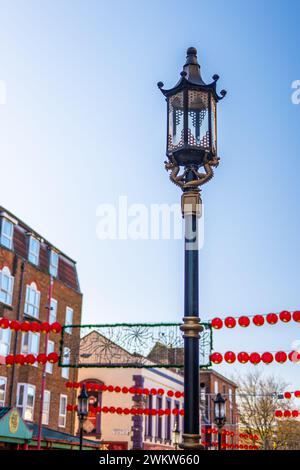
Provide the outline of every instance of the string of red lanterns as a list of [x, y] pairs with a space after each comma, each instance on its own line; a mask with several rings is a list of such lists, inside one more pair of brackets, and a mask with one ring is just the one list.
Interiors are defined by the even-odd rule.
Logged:
[[287, 399], [291, 399], [294, 394], [295, 399], [296, 398], [300, 398], [300, 390], [295, 390], [297, 391], [291, 392], [287, 391], [283, 393], [284, 398]]
[[[164, 416], [164, 415], [168, 416], [172, 415], [177, 416], [184, 416], [184, 410], [176, 408], [172, 409], [163, 409], [141, 408], [127, 408], [111, 406], [102, 406], [104, 407], [99, 406], [89, 405], [89, 411], [95, 414], [102, 413], [108, 413], [122, 415], [122, 414], [127, 415], [131, 414], [132, 415]], [[67, 407], [67, 412], [77, 412], [78, 406], [69, 404]]]
[[62, 329], [61, 323], [57, 322], [52, 323], [46, 322], [41, 323], [37, 321], [31, 321], [33, 322], [26, 321], [10, 320], [6, 318], [0, 318], [0, 328], [6, 329], [9, 328], [14, 331], [29, 332], [29, 331], [34, 332], [38, 332], [47, 333], [51, 332], [56, 333], [60, 333]]
[[250, 353], [242, 351], [236, 354], [232, 351], [228, 351], [223, 354], [217, 352], [211, 353], [210, 358], [211, 362], [215, 364], [219, 364], [223, 362], [223, 359], [227, 364], [232, 364], [237, 361], [242, 364], [245, 364], [249, 362], [255, 365], [260, 363], [269, 364], [275, 360], [275, 362], [282, 364], [288, 360], [294, 363], [300, 363], [300, 353], [296, 351], [292, 351], [288, 353], [284, 351], [279, 351], [275, 353], [268, 352], [260, 353], [254, 352]]
[[[126, 394], [151, 395], [166, 395], [171, 398], [171, 397], [180, 398], [184, 396], [184, 392], [178, 391], [166, 390], [162, 388], [145, 388], [135, 387], [117, 386], [101, 384], [89, 383], [85, 383], [85, 388], [86, 386], [87, 391], [97, 391], [106, 392], [104, 391], [113, 392]], [[82, 388], [83, 383], [77, 382], [66, 382], [65, 384], [66, 388], [70, 389], [74, 388], [75, 389]]]
[[10, 367], [15, 364], [15, 365], [19, 366], [26, 365], [33, 365], [36, 363], [40, 364], [44, 364], [48, 362], [53, 363], [57, 363], [59, 359], [59, 355], [54, 352], [52, 352], [47, 355], [43, 353], [39, 354], [36, 356], [32, 354], [19, 354], [13, 355], [11, 354], [5, 357], [5, 366]]
[[[221, 446], [222, 449], [241, 450], [257, 450], [260, 448], [256, 445], [240, 444], [235, 444], [223, 443]], [[202, 445], [206, 447], [211, 447], [209, 446], [218, 447], [218, 441], [213, 441], [210, 443], [205, 441], [201, 441]]]
[[[238, 435], [240, 439], [246, 440], [250, 439], [251, 440], [259, 440], [259, 438], [257, 434], [240, 433], [236, 433], [236, 432], [223, 429], [222, 428], [221, 434], [227, 436], [233, 437], [237, 435]], [[209, 428], [206, 430], [206, 434], [218, 434], [218, 429], [216, 428]], [[202, 432], [205, 433], [205, 430], [202, 429]]]
[[300, 324], [300, 311], [295, 311], [292, 313], [288, 311], [283, 311], [278, 314], [274, 313], [271, 313], [263, 315], [260, 314], [236, 317], [230, 316], [224, 318], [216, 317], [211, 320], [211, 326], [215, 329], [220, 329], [224, 326], [228, 328], [234, 328], [238, 325], [244, 328], [251, 325], [251, 319], [253, 325], [260, 327], [267, 323], [267, 324], [272, 325], [277, 324], [279, 320], [284, 323], [288, 323], [292, 320]]
[[300, 412], [297, 410], [276, 410], [275, 413], [275, 417], [278, 418], [297, 418], [300, 416]]

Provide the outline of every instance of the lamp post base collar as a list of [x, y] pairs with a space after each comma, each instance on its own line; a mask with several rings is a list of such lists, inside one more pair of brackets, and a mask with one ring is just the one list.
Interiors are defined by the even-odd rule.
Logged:
[[183, 442], [179, 445], [180, 449], [187, 450], [204, 450], [204, 446], [199, 442], [200, 440], [200, 434], [182, 434]]

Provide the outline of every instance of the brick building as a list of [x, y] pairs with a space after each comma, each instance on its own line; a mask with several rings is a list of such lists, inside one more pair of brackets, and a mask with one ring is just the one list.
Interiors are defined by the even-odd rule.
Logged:
[[[223, 396], [226, 401], [226, 422], [224, 429], [235, 432], [234, 436], [223, 436], [223, 442], [229, 444], [238, 444], [238, 410], [236, 398], [236, 391], [238, 387], [237, 384], [219, 373], [211, 369], [212, 370], [202, 370], [200, 376], [200, 398], [201, 402], [204, 406], [203, 418], [202, 423], [205, 423], [206, 432], [210, 428], [215, 428], [214, 419], [214, 407], [213, 400], [219, 392]], [[203, 436], [205, 441], [210, 441], [212, 435], [206, 435], [206, 437]]]
[[[82, 295], [80, 291], [75, 262], [44, 239], [32, 229], [4, 208], [0, 207], [0, 316], [12, 320], [45, 322], [50, 313], [50, 323], [56, 321], [62, 324], [80, 323], [81, 319]], [[0, 328], [0, 407], [16, 407], [24, 420], [32, 425], [38, 424], [40, 409], [42, 374], [42, 366], [37, 364], [7, 367], [4, 358], [9, 354], [38, 354], [44, 352], [46, 334], [42, 333], [16, 331]], [[43, 427], [69, 434], [74, 434], [74, 423], [67, 413], [67, 404], [75, 404], [75, 393], [66, 389], [65, 384], [67, 380], [77, 380], [77, 369], [60, 368], [57, 364], [46, 363], [46, 372], [43, 417]], [[60, 334], [49, 332], [48, 352], [59, 352]], [[65, 339], [64, 361], [68, 361], [68, 338]], [[48, 307], [51, 279], [53, 279], [50, 312]], [[66, 332], [65, 336], [71, 335], [76, 333], [70, 330]]]

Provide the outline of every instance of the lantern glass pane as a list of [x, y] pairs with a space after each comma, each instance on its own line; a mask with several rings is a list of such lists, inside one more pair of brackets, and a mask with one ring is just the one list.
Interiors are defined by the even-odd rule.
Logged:
[[211, 97], [211, 117], [212, 123], [211, 121], [212, 139], [212, 150], [213, 154], [217, 155], [217, 116], [216, 103], [213, 97]]
[[209, 104], [208, 93], [201, 91], [189, 90], [188, 95], [188, 144], [193, 147], [210, 148], [209, 129], [209, 110], [208, 112]]
[[184, 113], [183, 96], [183, 92], [179, 92], [169, 98], [169, 117], [168, 140], [168, 150], [170, 153], [174, 151], [183, 146], [184, 142]]

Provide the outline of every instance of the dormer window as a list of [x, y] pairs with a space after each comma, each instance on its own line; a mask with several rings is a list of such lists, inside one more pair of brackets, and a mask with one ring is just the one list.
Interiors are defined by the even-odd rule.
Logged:
[[40, 243], [35, 237], [31, 236], [30, 235], [29, 243], [28, 260], [35, 265], [38, 265], [39, 263], [39, 257]]
[[56, 277], [57, 277], [58, 271], [58, 267], [59, 257], [57, 252], [53, 250], [51, 250], [50, 255], [49, 271], [51, 276]]
[[12, 222], [5, 218], [2, 218], [1, 229], [1, 244], [7, 248], [12, 250], [13, 244], [13, 228], [14, 226]]

